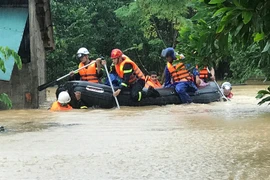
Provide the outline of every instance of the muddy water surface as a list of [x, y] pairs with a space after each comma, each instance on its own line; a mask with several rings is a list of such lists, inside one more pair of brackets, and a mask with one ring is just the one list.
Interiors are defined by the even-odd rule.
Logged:
[[[5, 127], [5, 131], [0, 133], [0, 179], [102, 179], [154, 179], [243, 179], [270, 179], [270, 106], [256, 106], [258, 101], [254, 98], [258, 90], [266, 88], [266, 86], [234, 86], [234, 98], [229, 102], [219, 102], [208, 104], [177, 105], [140, 107], [122, 107], [121, 110], [111, 109], [107, 110], [99, 109], [73, 110], [69, 112], [51, 112], [44, 108], [37, 110], [17, 110], [1, 111], [0, 124]], [[48, 100], [54, 101], [54, 94]]]

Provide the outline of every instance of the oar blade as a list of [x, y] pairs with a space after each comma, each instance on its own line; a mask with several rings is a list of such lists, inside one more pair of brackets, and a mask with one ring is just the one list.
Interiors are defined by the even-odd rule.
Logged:
[[54, 81], [40, 85], [39, 87], [38, 85], [38, 91], [41, 91], [47, 88], [47, 87], [55, 85], [57, 82], [56, 80]]

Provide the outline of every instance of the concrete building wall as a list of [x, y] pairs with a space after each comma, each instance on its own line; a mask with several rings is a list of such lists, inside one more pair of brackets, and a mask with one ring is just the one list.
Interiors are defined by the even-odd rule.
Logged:
[[[37, 13], [36, 4], [36, 0], [28, 0], [29, 18], [29, 27], [30, 49], [30, 62], [26, 63], [23, 63], [22, 69], [18, 70], [17, 66], [15, 65], [12, 73], [11, 80], [7, 82], [8, 81], [0, 81], [0, 93], [7, 93], [12, 101], [13, 105], [13, 109], [32, 108], [38, 108], [40, 103], [44, 102], [46, 98], [46, 94], [45, 90], [40, 92], [37, 89], [38, 86], [45, 83], [45, 55], [44, 40], [43, 42], [44, 35], [41, 34], [45, 31], [40, 29], [40, 17]], [[0, 109], [6, 108], [0, 101]]]
[[31, 87], [33, 94], [33, 98], [37, 99], [36, 100], [33, 104], [32, 108], [36, 108], [38, 107], [40, 102], [44, 102], [46, 98], [45, 90], [40, 92], [37, 89], [38, 85], [45, 83], [45, 70], [46, 72], [45, 65], [46, 62], [45, 57], [45, 51], [41, 34], [41, 32], [36, 11], [36, 4], [35, 0], [29, 0], [29, 16], [30, 36], [30, 41], [31, 61], [31, 69], [33, 74], [32, 75], [32, 83]]

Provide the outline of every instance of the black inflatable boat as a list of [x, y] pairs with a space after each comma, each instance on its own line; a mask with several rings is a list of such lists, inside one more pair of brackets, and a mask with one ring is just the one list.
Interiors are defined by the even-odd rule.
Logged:
[[[91, 83], [84, 81], [67, 81], [62, 87], [61, 85], [61, 90], [67, 90], [71, 95], [71, 104], [74, 108], [78, 108], [83, 105], [89, 107], [93, 106], [103, 108], [111, 108], [116, 106], [115, 100], [112, 94], [111, 87], [103, 84]], [[161, 97], [152, 98], [154, 97], [148, 97], [143, 99], [139, 102], [135, 102], [131, 100], [129, 91], [123, 91], [117, 96], [120, 106], [140, 106], [155, 105], [178, 104], [182, 104], [177, 94], [173, 88], [162, 88], [156, 89], [159, 93]], [[212, 82], [207, 86], [200, 89], [194, 93], [189, 93], [194, 103], [208, 103], [216, 101], [220, 101], [221, 96], [219, 92], [218, 87]], [[81, 100], [79, 105], [73, 93], [77, 91], [81, 92]]]

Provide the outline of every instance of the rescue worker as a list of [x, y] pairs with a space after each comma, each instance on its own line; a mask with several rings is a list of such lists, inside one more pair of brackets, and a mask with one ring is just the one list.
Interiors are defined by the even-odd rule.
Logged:
[[225, 82], [221, 85], [221, 89], [223, 93], [225, 96], [225, 97], [230, 98], [234, 97], [233, 96], [233, 93], [231, 92], [232, 88], [231, 84], [229, 82]]
[[196, 85], [193, 83], [192, 78], [189, 72], [186, 68], [185, 64], [181, 62], [176, 65], [173, 65], [173, 61], [176, 60], [176, 56], [175, 52], [173, 48], [170, 47], [163, 50], [161, 55], [162, 57], [166, 57], [167, 64], [165, 68], [165, 87], [169, 87], [171, 86], [175, 87], [175, 90], [178, 94], [182, 103], [191, 103], [192, 101], [188, 93], [186, 92], [195, 92], [197, 89]]
[[102, 77], [103, 73], [103, 72], [101, 69], [101, 58], [97, 58], [95, 61], [93, 60], [89, 60], [89, 52], [86, 48], [82, 47], [77, 52], [77, 58], [81, 59], [80, 60], [79, 68], [80, 68], [90, 63], [94, 61], [96, 63], [94, 63], [80, 70], [76, 75], [74, 71], [70, 72], [70, 80], [79, 80], [86, 81], [94, 83], [99, 83], [99, 79]]
[[66, 91], [62, 91], [61, 93], [60, 91], [57, 101], [55, 101], [52, 105], [50, 109], [52, 111], [62, 111], [74, 109], [67, 103], [69, 103], [71, 99], [68, 92]]
[[56, 99], [58, 99], [60, 93], [64, 91], [67, 91], [71, 99], [69, 103], [68, 103], [72, 108], [77, 109], [86, 109], [89, 107], [85, 106], [88, 104], [84, 102], [81, 98], [81, 92], [79, 91], [75, 91], [74, 93], [74, 89], [70, 87], [59, 86], [56, 91]]
[[[116, 96], [114, 97], [118, 96], [121, 91], [125, 89], [129, 89], [131, 92], [131, 99], [134, 101], [140, 102], [147, 94], [142, 90], [145, 85], [145, 77], [141, 70], [140, 69], [130, 58], [123, 54], [123, 52], [119, 49], [113, 49], [111, 52], [111, 58], [115, 66], [115, 70], [117, 74], [121, 79], [122, 80], [118, 90], [117, 88], [113, 95]], [[102, 62], [103, 65], [107, 63], [104, 59]]]
[[199, 71], [198, 69], [198, 65], [197, 64], [196, 68], [193, 73], [195, 77], [196, 84], [198, 87], [202, 87], [207, 86], [209, 81], [214, 81], [215, 79], [215, 72], [213, 66], [209, 72], [209, 70], [207, 66], [203, 66], [205, 67]]
[[152, 86], [154, 88], [161, 88], [162, 86], [158, 80], [157, 75], [158, 74], [154, 71], [151, 71], [150, 74], [150, 76], [147, 76], [145, 80], [145, 88], [149, 88], [149, 86]]

